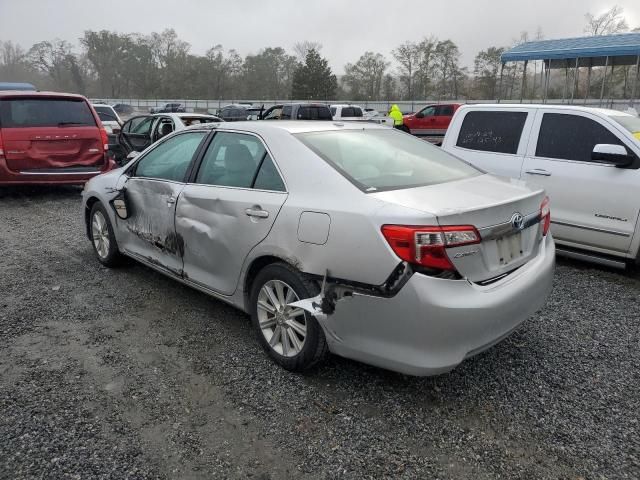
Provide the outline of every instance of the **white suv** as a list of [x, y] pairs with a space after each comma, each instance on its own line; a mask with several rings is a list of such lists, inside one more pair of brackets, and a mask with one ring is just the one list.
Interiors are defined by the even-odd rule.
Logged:
[[461, 108], [455, 113], [441, 148], [489, 172], [522, 180], [545, 188], [550, 198], [552, 213], [552, 232], [558, 245], [558, 252], [569, 256], [595, 261], [612, 266], [622, 267], [629, 261], [639, 262], [640, 238], [639, 215], [640, 205], [640, 119], [636, 116], [618, 111], [572, 106], [535, 105], [520, 104], [516, 105], [469, 105]]

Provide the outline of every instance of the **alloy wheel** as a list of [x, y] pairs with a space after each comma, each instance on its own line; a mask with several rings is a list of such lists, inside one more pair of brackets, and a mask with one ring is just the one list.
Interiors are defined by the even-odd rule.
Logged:
[[109, 255], [110, 242], [108, 224], [102, 212], [98, 210], [94, 212], [92, 223], [92, 238], [95, 249], [98, 255], [101, 259], [105, 259]]
[[288, 304], [299, 300], [298, 294], [287, 284], [279, 280], [270, 280], [263, 285], [258, 295], [257, 304], [257, 313], [259, 325], [262, 333], [272, 349], [279, 354], [286, 357], [293, 357], [301, 352], [307, 335], [307, 325], [304, 309], [289, 306]]

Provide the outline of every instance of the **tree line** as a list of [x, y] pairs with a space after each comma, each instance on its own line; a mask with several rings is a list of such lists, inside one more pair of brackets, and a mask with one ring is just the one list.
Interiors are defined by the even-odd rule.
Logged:
[[[220, 44], [214, 45], [202, 55], [192, 54], [190, 44], [180, 39], [173, 28], [147, 35], [119, 33], [106, 30], [84, 32], [77, 46], [60, 39], [37, 42], [27, 50], [11, 41], [0, 41], [0, 81], [29, 81], [41, 89], [77, 92], [92, 97], [124, 98], [263, 99], [312, 99], [316, 100], [347, 99], [356, 101], [397, 100], [492, 99], [517, 95], [523, 73], [517, 64], [506, 64], [499, 93], [501, 66], [500, 55], [511, 46], [492, 46], [478, 52], [471, 67], [461, 66], [459, 47], [450, 39], [441, 39], [431, 36], [418, 41], [405, 41], [392, 50], [390, 58], [373, 51], [364, 52], [357, 60], [344, 66], [344, 74], [338, 78], [322, 55], [322, 44], [306, 41], [295, 44], [291, 53], [280, 47], [267, 47], [243, 57], [233, 49], [226, 49]], [[629, 31], [623, 10], [617, 6], [600, 15], [586, 14], [585, 34], [598, 35]], [[626, 96], [629, 68], [613, 76], [614, 88], [623, 83]], [[533, 77], [528, 93], [536, 93], [536, 76], [542, 66], [534, 63], [527, 75]], [[561, 80], [552, 81], [550, 96], [559, 95]], [[530, 34], [523, 32], [513, 45], [529, 40]], [[533, 38], [544, 38], [539, 29]]]

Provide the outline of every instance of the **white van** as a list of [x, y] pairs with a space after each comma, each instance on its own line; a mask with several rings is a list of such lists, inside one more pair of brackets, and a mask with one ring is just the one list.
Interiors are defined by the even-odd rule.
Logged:
[[640, 119], [636, 116], [616, 111], [575, 106], [564, 106], [519, 104], [499, 105], [466, 105], [455, 113], [442, 145], [443, 149], [488, 172], [523, 180], [529, 183], [544, 187], [550, 197], [552, 224], [551, 230], [558, 245], [558, 252], [572, 257], [594, 261], [612, 266], [623, 267], [630, 261], [639, 262], [640, 238], [639, 218], [640, 204]]

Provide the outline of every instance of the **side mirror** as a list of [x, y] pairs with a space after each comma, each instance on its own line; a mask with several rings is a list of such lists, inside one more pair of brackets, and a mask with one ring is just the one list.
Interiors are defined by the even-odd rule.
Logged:
[[599, 161], [603, 161], [614, 165], [619, 168], [629, 167], [633, 161], [633, 156], [629, 155], [625, 147], [621, 145], [607, 144], [596, 144], [591, 155], [592, 160]]
[[132, 151], [126, 156], [127, 160], [132, 160], [136, 158], [136, 157], [140, 155], [140, 152], [136, 151]]
[[424, 118], [424, 114], [421, 112], [419, 112], [415, 114], [415, 117], [418, 118]]

